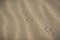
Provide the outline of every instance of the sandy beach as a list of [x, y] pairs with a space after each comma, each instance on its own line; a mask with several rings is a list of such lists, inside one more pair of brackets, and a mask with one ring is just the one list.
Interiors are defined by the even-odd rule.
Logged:
[[59, 0], [0, 0], [0, 40], [60, 40], [60, 5]]

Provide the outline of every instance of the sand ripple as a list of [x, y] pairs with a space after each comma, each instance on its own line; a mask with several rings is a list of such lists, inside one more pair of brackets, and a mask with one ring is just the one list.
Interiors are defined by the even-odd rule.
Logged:
[[36, 1], [29, 0], [31, 1], [26, 0], [28, 1], [18, 0], [13, 1], [15, 0], [11, 1], [13, 0], [7, 0], [9, 1], [4, 1], [4, 5], [3, 2], [0, 8], [0, 40], [51, 40], [55, 38], [54, 36], [58, 34], [54, 32], [56, 32], [55, 29], [58, 31], [60, 31], [54, 26], [60, 26], [59, 23], [60, 23], [59, 18], [56, 13], [54, 16], [54, 12], [54, 11], [59, 12], [59, 11], [54, 10], [53, 13], [51, 10], [53, 10], [51, 7], [48, 7], [48, 4], [45, 4], [41, 2], [40, 4], [40, 1], [39, 1], [34, 0]]

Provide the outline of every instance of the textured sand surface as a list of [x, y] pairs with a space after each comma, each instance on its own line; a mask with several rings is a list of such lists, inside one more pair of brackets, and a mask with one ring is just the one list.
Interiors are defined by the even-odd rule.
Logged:
[[0, 40], [60, 40], [60, 5], [59, 0], [0, 0]]

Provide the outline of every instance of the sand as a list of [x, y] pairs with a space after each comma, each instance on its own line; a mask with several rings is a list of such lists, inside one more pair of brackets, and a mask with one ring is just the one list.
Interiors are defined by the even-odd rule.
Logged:
[[59, 0], [0, 0], [0, 40], [60, 40], [60, 5]]

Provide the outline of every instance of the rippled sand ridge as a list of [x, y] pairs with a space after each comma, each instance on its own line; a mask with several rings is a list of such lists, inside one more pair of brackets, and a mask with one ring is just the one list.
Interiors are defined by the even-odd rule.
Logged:
[[60, 5], [59, 0], [0, 0], [0, 40], [60, 40]]

